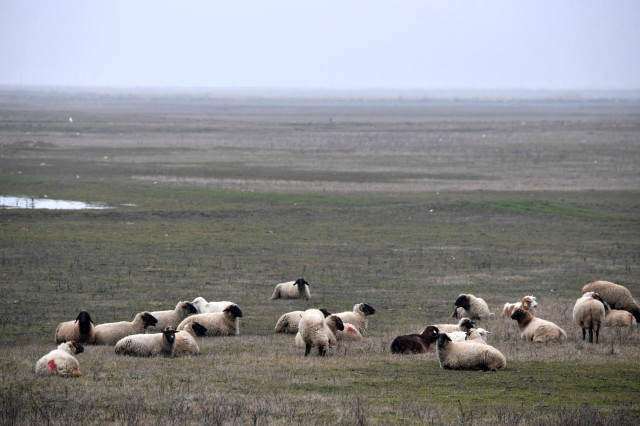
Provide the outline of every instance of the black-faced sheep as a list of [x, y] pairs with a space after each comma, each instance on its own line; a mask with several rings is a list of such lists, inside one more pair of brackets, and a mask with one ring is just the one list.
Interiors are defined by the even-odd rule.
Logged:
[[295, 339], [297, 345], [305, 348], [305, 357], [309, 355], [312, 347], [317, 347], [319, 356], [324, 356], [330, 344], [330, 332], [328, 329], [325, 316], [328, 313], [319, 309], [307, 309], [303, 314], [299, 325], [299, 329]]
[[640, 305], [636, 302], [628, 289], [621, 285], [606, 281], [595, 281], [585, 285], [582, 289], [582, 294], [591, 291], [598, 293], [607, 304], [613, 309], [625, 310], [633, 314], [637, 322], [640, 322]]
[[301, 277], [294, 281], [286, 282], [277, 284], [273, 293], [270, 300], [283, 299], [304, 299], [308, 300], [310, 298], [309, 283]]
[[275, 330], [276, 333], [282, 333], [293, 334], [297, 333], [298, 329], [298, 325], [302, 316], [303, 311], [294, 311], [283, 314], [276, 323]]
[[575, 302], [573, 313], [573, 319], [582, 328], [583, 340], [586, 340], [586, 331], [589, 330], [589, 342], [593, 344], [593, 335], [595, 331], [596, 343], [597, 345], [599, 338], [599, 332], [605, 321], [605, 310], [609, 308], [598, 294], [594, 292], [587, 292]]
[[514, 303], [505, 303], [504, 307], [502, 312], [504, 317], [510, 318], [513, 313], [516, 309], [521, 308], [527, 310], [531, 312], [535, 315], [535, 310], [538, 306], [537, 299], [533, 296], [524, 296], [520, 302]]
[[489, 317], [490, 313], [487, 303], [481, 298], [476, 297], [471, 294], [461, 294], [456, 300], [454, 304], [454, 310], [452, 316], [454, 318], [468, 317], [471, 319], [485, 319]]
[[336, 314], [342, 319], [343, 323], [349, 323], [356, 327], [362, 335], [366, 329], [368, 325], [368, 321], [367, 316], [375, 314], [375, 309], [371, 306], [365, 303], [359, 303], [354, 306], [352, 311], [347, 311]]
[[200, 351], [197, 341], [197, 336], [205, 336], [207, 329], [203, 326], [195, 321], [186, 325], [184, 329], [179, 331], [175, 335], [175, 342], [172, 355], [174, 357], [196, 356]]
[[193, 315], [186, 318], [180, 323], [177, 329], [182, 331], [188, 323], [197, 322], [206, 328], [205, 336], [233, 336], [239, 334], [239, 322], [238, 318], [242, 317], [243, 313], [237, 305], [233, 304], [225, 308], [223, 312], [207, 313]]
[[74, 355], [84, 352], [84, 345], [71, 341], [60, 343], [58, 347], [42, 357], [36, 362], [35, 369], [35, 374], [42, 376], [51, 376], [55, 375], [63, 377], [77, 377], [82, 375], [78, 362]]
[[80, 343], [87, 343], [92, 344], [95, 340], [95, 335], [93, 322], [88, 312], [86, 311], [80, 311], [75, 321], [69, 321], [61, 323], [58, 326], [55, 333], [55, 342], [59, 344], [68, 341], [74, 341]]
[[567, 338], [565, 331], [554, 323], [533, 316], [532, 312], [521, 309], [517, 309], [512, 315], [511, 318], [519, 323], [518, 324], [521, 334], [521, 338], [524, 340], [540, 343], [551, 342], [565, 342]]
[[226, 308], [231, 305], [236, 304], [229, 301], [220, 301], [208, 302], [202, 297], [197, 297], [191, 302], [196, 308], [198, 313], [209, 313], [222, 312]]
[[475, 328], [475, 323], [471, 319], [464, 317], [466, 318], [461, 318], [457, 324], [436, 324], [435, 327], [437, 327], [440, 333], [448, 333], [458, 331], [462, 331], [466, 333], [470, 328]]
[[121, 339], [116, 343], [114, 351], [116, 355], [123, 355], [143, 357], [164, 356], [171, 356], [175, 342], [175, 330], [170, 327], [166, 327], [162, 333], [148, 334], [137, 334], [127, 336]]
[[95, 326], [95, 344], [100, 345], [114, 345], [121, 339], [129, 335], [145, 333], [147, 327], [154, 326], [157, 322], [156, 318], [148, 312], [142, 312], [137, 314], [131, 322], [124, 321], [112, 323], [106, 323]]
[[436, 353], [441, 369], [471, 370], [496, 371], [506, 366], [506, 358], [498, 349], [486, 344], [463, 342], [452, 342], [448, 335], [443, 333], [438, 335], [436, 349]]
[[429, 326], [420, 334], [414, 334], [397, 336], [390, 345], [391, 352], [396, 354], [423, 353], [427, 352], [435, 343], [438, 337], [439, 329], [434, 326]]
[[192, 303], [187, 301], [182, 301], [177, 303], [176, 307], [172, 310], [156, 311], [150, 313], [155, 317], [157, 321], [156, 325], [147, 328], [147, 332], [156, 332], [163, 331], [165, 328], [170, 327], [174, 329], [179, 325], [182, 320], [190, 315], [197, 313], [198, 311]]

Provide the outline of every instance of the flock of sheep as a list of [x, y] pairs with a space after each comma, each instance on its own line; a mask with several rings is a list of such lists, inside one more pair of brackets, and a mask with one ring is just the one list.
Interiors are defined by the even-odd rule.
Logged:
[[[116, 355], [181, 357], [197, 355], [199, 351], [197, 336], [227, 336], [239, 334], [239, 320], [243, 313], [236, 304], [228, 301], [210, 302], [198, 296], [193, 302], [180, 301], [173, 310], [137, 313], [133, 320], [94, 325], [88, 312], [82, 310], [75, 320], [60, 323], [55, 332], [55, 341], [59, 346], [38, 360], [35, 367], [36, 375], [74, 377], [82, 375], [75, 355], [83, 352], [85, 344], [112, 345]], [[425, 353], [435, 346], [437, 358], [442, 369], [498, 370], [506, 367], [506, 359], [500, 351], [487, 343], [487, 330], [476, 328], [475, 321], [486, 319], [491, 315], [485, 300], [470, 294], [463, 294], [456, 299], [452, 317], [461, 319], [456, 324], [436, 324], [427, 326], [423, 333], [398, 336], [391, 342], [390, 351], [398, 354]], [[315, 348], [321, 356], [340, 341], [361, 340], [368, 324], [368, 316], [375, 313], [375, 309], [366, 303], [357, 303], [351, 311], [331, 314], [324, 309], [310, 309], [285, 313], [277, 321], [274, 332], [295, 334], [295, 345], [305, 349], [305, 357]], [[583, 330], [583, 340], [588, 330], [590, 343], [595, 332], [597, 344], [600, 329], [604, 324], [616, 327], [632, 327], [640, 318], [640, 307], [625, 287], [607, 281], [595, 281], [582, 287], [583, 296], [577, 300], [573, 312], [573, 319]], [[564, 342], [568, 336], [557, 324], [535, 317], [536, 297], [526, 295], [520, 302], [504, 304], [503, 315], [517, 321], [522, 339], [535, 342]], [[276, 285], [271, 299], [310, 299], [309, 285], [304, 278]]]

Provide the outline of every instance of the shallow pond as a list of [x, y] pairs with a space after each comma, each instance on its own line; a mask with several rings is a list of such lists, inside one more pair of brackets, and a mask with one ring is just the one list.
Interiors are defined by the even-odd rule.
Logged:
[[38, 209], [61, 210], [103, 209], [113, 208], [103, 203], [88, 203], [79, 201], [61, 200], [23, 196], [0, 196], [0, 208], [17, 209]]

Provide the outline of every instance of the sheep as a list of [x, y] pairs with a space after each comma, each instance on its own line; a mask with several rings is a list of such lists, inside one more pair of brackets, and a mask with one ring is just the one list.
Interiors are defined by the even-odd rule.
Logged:
[[363, 339], [362, 334], [358, 330], [353, 324], [343, 322], [344, 330], [340, 331], [340, 330], [336, 333], [336, 337], [338, 341], [358, 341]]
[[172, 310], [156, 311], [150, 313], [156, 318], [157, 322], [153, 327], [148, 327], [147, 332], [152, 332], [161, 331], [168, 327], [175, 329], [180, 323], [185, 318], [192, 314], [199, 312], [194, 305], [187, 301], [182, 301], [177, 303], [176, 307]]
[[186, 318], [178, 325], [177, 330], [179, 331], [184, 329], [190, 323], [197, 322], [206, 328], [205, 336], [231, 336], [239, 334], [239, 322], [238, 318], [242, 317], [243, 313], [237, 305], [233, 304], [225, 308], [223, 312], [207, 313], [193, 315]]
[[307, 309], [303, 314], [299, 325], [299, 329], [295, 339], [297, 345], [305, 348], [305, 357], [309, 355], [312, 347], [317, 347], [319, 356], [324, 356], [330, 345], [330, 333], [326, 319], [328, 312], [318, 309]]
[[427, 326], [421, 334], [414, 334], [397, 336], [392, 342], [390, 348], [392, 353], [396, 354], [423, 353], [427, 352], [436, 341], [440, 330], [434, 326]]
[[479, 320], [488, 318], [490, 314], [489, 308], [486, 302], [481, 298], [476, 297], [471, 294], [461, 294], [456, 300], [454, 304], [455, 306], [452, 316], [454, 318], [468, 317], [471, 319], [479, 319]]
[[68, 341], [74, 341], [80, 343], [87, 343], [92, 344], [95, 340], [95, 335], [93, 322], [88, 312], [86, 311], [80, 311], [75, 321], [69, 321], [60, 323], [56, 329], [55, 336], [55, 343], [59, 344]]
[[114, 345], [121, 339], [129, 335], [144, 333], [149, 326], [154, 326], [157, 322], [156, 318], [148, 312], [145, 311], [137, 314], [132, 322], [122, 321], [120, 322], [100, 324], [95, 326], [95, 344], [100, 345]]
[[277, 284], [273, 293], [270, 300], [283, 299], [302, 299], [309, 300], [310, 298], [309, 284], [304, 278], [300, 277], [295, 281], [286, 282]]
[[579, 324], [582, 329], [583, 339], [584, 341], [586, 338], [586, 330], [589, 329], [589, 342], [593, 344], [593, 334], [595, 331], [596, 341], [596, 345], [598, 342], [600, 329], [604, 323], [605, 319], [605, 311], [608, 307], [599, 295], [595, 292], [586, 292], [575, 303], [573, 311], [573, 318], [575, 322]]
[[207, 302], [203, 297], [197, 297], [191, 302], [197, 310], [197, 313], [209, 313], [222, 312], [226, 308], [231, 305], [235, 304], [235, 303], [228, 301]]
[[506, 359], [502, 353], [497, 349], [489, 345], [470, 342], [452, 342], [447, 334], [443, 333], [438, 335], [436, 347], [436, 353], [441, 369], [448, 369], [471, 370], [496, 371], [506, 366]]
[[173, 357], [181, 357], [197, 355], [200, 351], [196, 338], [196, 336], [202, 336], [206, 334], [207, 328], [196, 322], [188, 323], [183, 330], [179, 331], [175, 334], [175, 342], [172, 354]]
[[162, 333], [146, 334], [136, 334], [127, 336], [121, 339], [116, 343], [114, 351], [116, 355], [125, 355], [142, 357], [165, 356], [171, 356], [174, 348], [176, 331], [171, 327], [166, 327]]
[[457, 324], [437, 324], [435, 325], [441, 333], [448, 333], [458, 331], [464, 331], [465, 333], [470, 329], [475, 327], [475, 323], [465, 316], [464, 318], [461, 318]]
[[298, 325], [302, 316], [303, 311], [294, 311], [283, 314], [276, 323], [275, 330], [276, 333], [286, 333], [293, 334], [297, 333], [298, 329]]
[[488, 344], [487, 340], [487, 336], [490, 332], [482, 328], [472, 328], [466, 333], [466, 337], [464, 342], [469, 342], [481, 344]]
[[522, 308], [531, 312], [535, 315], [535, 310], [538, 306], [536, 297], [528, 295], [530, 296], [524, 296], [520, 302], [512, 303], [505, 303], [502, 313], [504, 317], [510, 318], [514, 311], [519, 308]]
[[365, 303], [359, 303], [354, 306], [352, 311], [347, 311], [336, 314], [340, 317], [342, 321], [354, 325], [361, 334], [366, 330], [368, 323], [367, 316], [375, 314], [375, 309], [371, 306]]
[[84, 352], [83, 344], [72, 341], [68, 341], [59, 344], [58, 347], [42, 357], [36, 362], [34, 371], [36, 375], [43, 376], [51, 376], [55, 375], [63, 377], [80, 377], [82, 373], [79, 368], [79, 364], [74, 355]]
[[628, 311], [632, 313], [638, 323], [640, 320], [640, 306], [634, 299], [630, 292], [626, 287], [606, 281], [595, 281], [585, 285], [582, 289], [583, 294], [590, 291], [597, 292], [606, 303], [613, 309], [619, 309]]
[[605, 315], [605, 320], [604, 325], [608, 327], [627, 327], [631, 328], [633, 325], [637, 324], [635, 317], [629, 312], [625, 310], [611, 309], [607, 309]]
[[534, 317], [532, 313], [519, 307], [512, 315], [511, 318], [517, 321], [521, 334], [522, 339], [539, 343], [552, 342], [566, 342], [567, 336], [564, 330], [555, 324], [549, 321]]

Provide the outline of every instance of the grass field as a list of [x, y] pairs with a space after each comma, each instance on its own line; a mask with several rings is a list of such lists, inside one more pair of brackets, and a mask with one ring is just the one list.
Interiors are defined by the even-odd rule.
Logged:
[[[249, 98], [34, 92], [0, 91], [0, 194], [109, 203], [112, 209], [69, 211], [0, 208], [0, 284], [4, 295], [0, 312], [0, 424], [57, 423], [182, 424], [636, 424], [640, 412], [640, 333], [604, 329], [599, 346], [584, 343], [570, 313], [584, 283], [599, 279], [618, 282], [640, 299], [640, 108], [636, 101], [465, 101]], [[89, 347], [77, 357], [85, 376], [78, 379], [39, 378], [32, 373], [36, 360], [52, 349], [55, 326], [86, 308], [97, 323], [128, 320], [142, 310], [164, 310], [196, 297], [235, 301], [244, 312], [238, 337], [200, 339], [201, 355], [190, 359], [144, 359], [116, 357], [111, 347]], [[447, 322], [459, 293], [471, 293], [484, 298], [494, 312], [530, 293], [539, 299], [538, 315], [562, 326], [570, 337], [565, 345], [534, 345], [520, 341], [516, 323], [496, 315], [481, 325], [491, 331], [490, 342], [507, 356], [507, 369], [494, 373], [440, 370], [434, 354], [395, 357], [387, 349], [395, 335], [421, 332], [427, 324]], [[321, 306], [333, 312], [349, 310], [360, 301], [376, 307], [363, 342], [337, 346], [327, 357], [304, 357], [292, 336], [273, 334], [274, 324], [283, 312]], [[275, 284], [301, 275], [310, 283], [310, 301], [268, 301]]]

